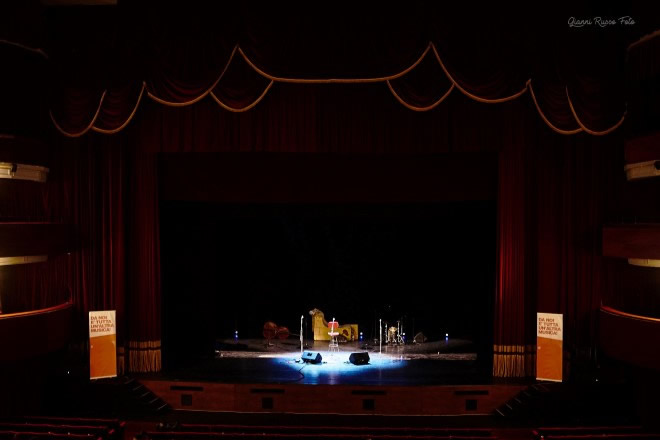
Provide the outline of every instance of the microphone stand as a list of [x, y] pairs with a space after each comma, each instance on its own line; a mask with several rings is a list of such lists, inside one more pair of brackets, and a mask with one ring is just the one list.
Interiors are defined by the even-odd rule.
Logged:
[[301, 315], [301, 319], [300, 334], [300, 342], [301, 346], [300, 347], [301, 352], [301, 356], [302, 358], [303, 350], [303, 323], [304, 315]]
[[382, 353], [382, 319], [383, 318], [379, 319], [379, 353]]

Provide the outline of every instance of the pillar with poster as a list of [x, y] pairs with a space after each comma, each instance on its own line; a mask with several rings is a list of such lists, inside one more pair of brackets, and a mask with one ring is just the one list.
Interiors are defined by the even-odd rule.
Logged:
[[563, 314], [537, 313], [537, 369], [536, 376], [537, 380], [555, 381], [562, 382], [563, 364]]

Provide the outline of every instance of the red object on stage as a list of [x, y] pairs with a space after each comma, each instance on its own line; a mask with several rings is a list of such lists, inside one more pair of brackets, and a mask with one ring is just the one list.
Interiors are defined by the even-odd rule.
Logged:
[[276, 337], [282, 340], [286, 339], [290, 336], [290, 332], [288, 328], [284, 326], [279, 326], [271, 321], [269, 321], [264, 324], [263, 331], [263, 336], [269, 341]]
[[263, 336], [268, 340], [272, 339], [276, 336], [278, 327], [275, 323], [269, 321], [264, 324], [263, 331]]
[[277, 337], [281, 340], [287, 339], [289, 337], [290, 333], [288, 328], [283, 326], [279, 326], [277, 330]]

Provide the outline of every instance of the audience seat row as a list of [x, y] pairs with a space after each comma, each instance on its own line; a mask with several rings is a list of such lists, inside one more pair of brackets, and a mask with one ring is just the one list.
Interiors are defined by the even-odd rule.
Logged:
[[491, 429], [465, 428], [403, 427], [343, 426], [315, 426], [293, 425], [253, 425], [249, 426], [243, 425], [209, 424], [178, 424], [174, 426], [167, 426], [163, 429], [159, 427], [159, 431], [180, 432], [240, 433], [297, 434], [307, 434], [311, 435], [324, 434], [352, 434], [357, 435], [372, 434], [376, 435], [380, 434], [416, 436], [438, 436], [487, 437], [492, 435]]
[[655, 440], [660, 440], [660, 434], [654, 433], [644, 432], [641, 426], [584, 426], [580, 427], [541, 427], [533, 431], [534, 440], [576, 440], [607, 439], [616, 440], [620, 439]]
[[28, 440], [33, 439], [37, 440], [56, 439], [85, 440], [123, 440], [125, 423], [116, 419], [81, 418], [59, 417], [24, 417], [5, 420], [0, 420], [0, 440], [10, 439], [21, 440]]
[[290, 433], [276, 433], [252, 432], [248, 433], [234, 432], [182, 432], [178, 431], [162, 432], [154, 431], [152, 432], [145, 432], [141, 440], [264, 440], [264, 438], [275, 440], [390, 440], [447, 440], [451, 439], [474, 440], [495, 440], [497, 437], [489, 436], [476, 436], [455, 434], [445, 435], [411, 435], [403, 433], [397, 434], [375, 434], [367, 432], [360, 434], [342, 434], [338, 433], [328, 434]]

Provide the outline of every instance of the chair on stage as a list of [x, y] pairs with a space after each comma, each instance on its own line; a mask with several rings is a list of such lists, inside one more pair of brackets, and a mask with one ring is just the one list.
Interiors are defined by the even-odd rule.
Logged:
[[328, 322], [328, 329], [331, 330], [327, 333], [330, 337], [330, 341], [329, 345], [330, 351], [338, 351], [338, 340], [337, 338], [339, 334], [338, 329], [340, 324], [333, 318], [332, 322]]

